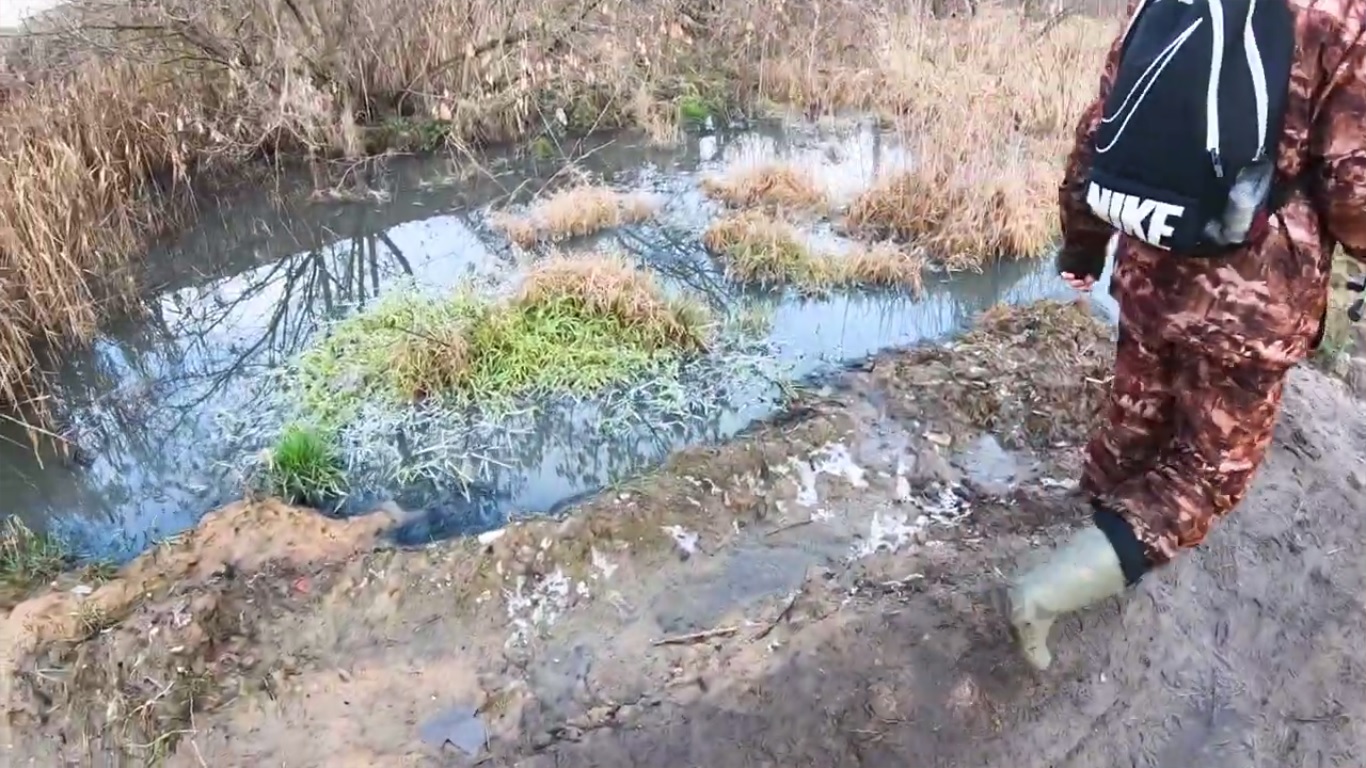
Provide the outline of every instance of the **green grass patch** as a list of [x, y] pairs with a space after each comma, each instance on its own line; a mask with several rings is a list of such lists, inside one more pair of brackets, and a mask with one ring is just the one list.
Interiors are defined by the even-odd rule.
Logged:
[[320, 507], [344, 497], [346, 486], [344, 472], [337, 450], [332, 440], [317, 430], [292, 424], [284, 430], [276, 444], [269, 452], [266, 464], [266, 474], [269, 492], [291, 503]]
[[394, 117], [364, 131], [367, 152], [378, 154], [386, 151], [411, 152], [432, 152], [444, 146], [452, 132], [453, 126], [449, 121], [430, 119], [418, 119], [403, 117]]
[[8, 517], [0, 527], [0, 584], [8, 590], [27, 591], [37, 586], [54, 580], [75, 562], [74, 556], [61, 540], [51, 534], [34, 532], [17, 517]]
[[449, 297], [429, 297], [411, 291], [392, 294], [369, 311], [339, 323], [329, 336], [299, 358], [293, 383], [308, 421], [329, 429], [340, 428], [357, 416], [363, 404], [376, 399], [401, 404], [437, 398], [458, 404], [497, 408], [520, 398], [561, 395], [587, 395], [646, 376], [667, 374], [686, 354], [705, 350], [711, 326], [708, 313], [693, 301], [665, 298], [650, 275], [615, 259], [600, 257], [553, 259], [532, 271], [517, 295], [500, 302], [489, 302], [462, 290]]
[[541, 160], [547, 160], [552, 159], [559, 154], [559, 150], [555, 142], [549, 137], [545, 135], [541, 135], [532, 140], [529, 145], [529, 149], [534, 158]]
[[469, 362], [460, 392], [477, 401], [496, 401], [523, 394], [544, 393], [588, 394], [629, 380], [674, 359], [669, 340], [656, 325], [624, 322], [619, 316], [601, 313], [569, 298], [540, 304], [522, 304], [489, 310], [468, 328]]
[[725, 80], [720, 78], [705, 76], [699, 73], [680, 83], [672, 100], [680, 124], [693, 129], [704, 127], [709, 117], [719, 121], [726, 118], [730, 111], [730, 104], [725, 92]]

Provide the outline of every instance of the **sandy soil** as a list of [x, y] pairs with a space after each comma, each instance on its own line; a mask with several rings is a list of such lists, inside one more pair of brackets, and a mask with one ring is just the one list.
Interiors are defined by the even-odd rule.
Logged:
[[1041, 676], [1027, 671], [981, 598], [1016, 562], [1085, 518], [1067, 488], [1103, 379], [1107, 350], [1103, 332], [1023, 318], [1001, 325], [989, 344], [882, 356], [825, 390], [802, 397], [785, 417], [729, 444], [681, 453], [658, 473], [583, 504], [566, 520], [516, 525], [495, 536], [410, 551], [387, 548], [382, 532], [404, 516], [396, 509], [343, 523], [268, 503], [235, 504], [88, 595], [65, 590], [23, 603], [2, 625], [6, 765], [347, 766], [973, 766], [1005, 764], [1034, 767], [1347, 765], [1366, 737], [1366, 665], [1351, 649], [1365, 631], [1366, 518], [1358, 513], [1366, 471], [1366, 417], [1341, 384], [1308, 370], [1295, 372], [1275, 445], [1251, 499], [1198, 552], [1124, 597], [1065, 621], [1055, 633], [1055, 667]]

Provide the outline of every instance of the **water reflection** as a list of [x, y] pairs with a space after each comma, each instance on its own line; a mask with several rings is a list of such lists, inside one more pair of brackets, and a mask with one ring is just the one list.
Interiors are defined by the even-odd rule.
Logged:
[[[443, 161], [401, 162], [368, 183], [385, 188], [388, 202], [310, 203], [302, 191], [284, 192], [282, 206], [251, 198], [234, 201], [226, 214], [213, 214], [176, 246], [152, 255], [151, 278], [161, 289], [147, 300], [143, 316], [112, 324], [92, 348], [61, 361], [63, 411], [90, 463], [78, 468], [46, 455], [40, 467], [25, 444], [0, 440], [0, 489], [28, 523], [68, 533], [94, 552], [127, 557], [153, 539], [183, 530], [210, 508], [242, 494], [242, 458], [266, 445], [283, 419], [271, 374], [301, 350], [321, 325], [354, 312], [402, 280], [441, 290], [468, 279], [496, 284], [514, 276], [518, 260], [483, 221], [487, 204], [522, 199], [550, 181], [507, 158], [493, 158], [488, 176], [461, 176]], [[698, 245], [698, 234], [715, 211], [696, 190], [696, 173], [779, 155], [817, 170], [836, 195], [849, 195], [907, 155], [866, 125], [838, 137], [802, 128], [707, 137], [676, 151], [609, 140], [590, 148], [582, 164], [617, 182], [660, 194], [666, 202], [660, 221], [612, 233], [602, 238], [655, 269], [670, 287], [698, 295], [720, 311], [760, 308], [772, 318], [771, 359], [742, 355], [696, 363], [678, 386], [655, 381], [606, 402], [548, 403], [499, 423], [432, 423], [422, 433], [375, 432], [356, 464], [357, 505], [388, 495], [429, 514], [403, 532], [406, 540], [416, 540], [499, 525], [507, 514], [544, 512], [611, 482], [644, 471], [681, 446], [723, 439], [773, 410], [779, 391], [774, 380], [812, 375], [885, 347], [944, 338], [997, 300], [1026, 301], [1066, 291], [1041, 265], [1007, 264], [988, 273], [930, 280], [918, 301], [887, 295], [844, 295], [798, 300], [735, 290]], [[395, 484], [391, 468], [429, 459], [434, 470]]]

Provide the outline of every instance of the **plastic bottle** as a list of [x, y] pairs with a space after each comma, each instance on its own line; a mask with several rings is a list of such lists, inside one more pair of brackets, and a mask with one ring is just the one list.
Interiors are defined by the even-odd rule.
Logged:
[[1239, 173], [1229, 193], [1226, 207], [1217, 227], [1209, 227], [1218, 230], [1217, 234], [1207, 231], [1215, 241], [1225, 245], [1241, 243], [1246, 239], [1256, 214], [1268, 197], [1274, 174], [1274, 166], [1271, 161], [1263, 159], [1245, 166]]

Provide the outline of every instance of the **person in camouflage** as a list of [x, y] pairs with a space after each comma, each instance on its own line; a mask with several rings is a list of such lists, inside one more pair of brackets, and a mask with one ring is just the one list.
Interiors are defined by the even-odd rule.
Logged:
[[1100, 79], [1100, 94], [1081, 117], [1059, 192], [1063, 238], [1058, 267], [1063, 277], [1077, 289], [1088, 290], [1102, 271], [1111, 237], [1117, 237], [1111, 291], [1121, 310], [1114, 376], [1102, 424], [1087, 446], [1081, 489], [1091, 500], [1094, 521], [1040, 565], [1015, 577], [1006, 591], [1012, 630], [1027, 659], [1039, 669], [1051, 663], [1046, 637], [1055, 617], [1122, 592], [1153, 568], [1200, 544], [1215, 524], [1242, 501], [1271, 440], [1286, 375], [1319, 344], [1326, 315], [1331, 262], [1337, 245], [1357, 260], [1366, 261], [1366, 0], [1287, 0], [1295, 16], [1296, 46], [1277, 164], [1278, 180], [1291, 190], [1282, 207], [1264, 221], [1250, 245], [1218, 259], [1184, 259], [1114, 231], [1091, 212], [1084, 197], [1093, 136], [1118, 64], [1122, 35], [1112, 47]]

